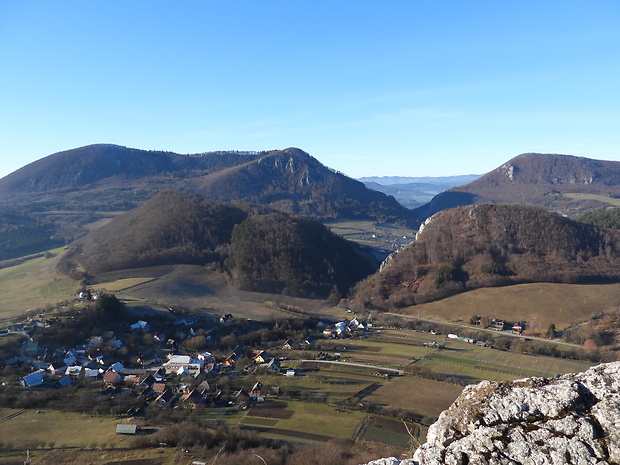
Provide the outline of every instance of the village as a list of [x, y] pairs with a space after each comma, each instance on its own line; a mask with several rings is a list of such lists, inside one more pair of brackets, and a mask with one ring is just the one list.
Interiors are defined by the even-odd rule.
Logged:
[[[90, 336], [71, 347], [64, 347], [58, 343], [46, 344], [45, 335], [60, 326], [79, 325], [80, 317], [97, 299], [97, 295], [80, 294], [78, 303], [73, 311], [67, 311], [65, 307], [55, 312], [37, 314], [26, 322], [10, 325], [1, 335], [21, 338], [19, 354], [2, 360], [2, 386], [18, 385], [32, 392], [62, 392], [63, 388], [87, 385], [95, 398], [126, 398], [126, 415], [139, 415], [142, 410], [151, 406], [190, 409], [209, 406], [225, 406], [244, 409], [253, 403], [264, 402], [265, 396], [278, 397], [279, 386], [265, 386], [260, 382], [244, 383], [244, 374], [266, 374], [293, 377], [301, 374], [290, 362], [305, 355], [287, 356], [293, 352], [308, 354], [318, 360], [337, 360], [341, 354], [321, 351], [314, 355], [322, 346], [316, 341], [359, 337], [368, 331], [369, 324], [357, 317], [332, 323], [309, 320], [301, 322], [294, 320], [276, 321], [272, 329], [269, 324], [236, 318], [231, 314], [209, 319], [188, 314], [174, 315], [170, 318], [138, 319], [132, 323], [128, 313], [118, 321], [107, 321], [114, 329], [95, 329], [96, 335]], [[258, 332], [265, 347], [247, 338]], [[119, 433], [128, 434], [127, 426], [119, 426]], [[288, 334], [294, 337], [281, 340]], [[235, 347], [225, 352], [233, 343]]]

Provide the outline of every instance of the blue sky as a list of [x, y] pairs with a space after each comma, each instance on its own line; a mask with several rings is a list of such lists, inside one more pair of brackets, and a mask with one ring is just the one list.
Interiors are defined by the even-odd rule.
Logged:
[[620, 161], [620, 1], [481, 1], [473, 0], [311, 1], [129, 1], [0, 0], [0, 177], [51, 153], [93, 143], [112, 143], [136, 148], [191, 153], [219, 150], [264, 150], [294, 146], [305, 150], [325, 164], [350, 176], [438, 176], [487, 172], [522, 152], [560, 153]]

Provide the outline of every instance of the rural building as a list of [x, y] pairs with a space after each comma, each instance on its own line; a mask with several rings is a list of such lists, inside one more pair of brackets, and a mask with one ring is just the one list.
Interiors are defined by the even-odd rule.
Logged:
[[256, 350], [255, 352], [254, 350], [254, 357], [253, 359], [255, 363], [260, 364], [267, 363], [270, 358], [268, 354], [264, 351], [260, 350]]
[[251, 392], [250, 393], [252, 397], [257, 397], [261, 395], [261, 391], [263, 386], [261, 382], [256, 382], [252, 388]]
[[181, 404], [183, 408], [187, 408], [194, 409], [203, 403], [204, 403], [204, 399], [202, 395], [196, 390], [192, 390], [185, 394], [181, 399]]
[[116, 382], [118, 382], [122, 380], [122, 378], [120, 374], [114, 371], [110, 370], [106, 371], [103, 377], [103, 380], [106, 385], [110, 385]]
[[140, 426], [133, 424], [117, 424], [116, 427], [116, 434], [121, 434], [134, 435], [138, 434], [139, 430], [140, 430]]
[[83, 378], [85, 373], [83, 370], [83, 367], [79, 366], [68, 366], [65, 372], [65, 375], [69, 377], [72, 380], [79, 380]]
[[129, 326], [132, 331], [137, 331], [146, 332], [150, 330], [150, 326], [148, 322], [141, 320], [140, 320], [135, 323]]
[[172, 355], [168, 362], [164, 363], [163, 366], [167, 374], [175, 373], [176, 374], [193, 374], [202, 370], [204, 365], [204, 362], [196, 359], [192, 359], [189, 355]]
[[119, 362], [117, 362], [110, 366], [109, 370], [119, 373], [124, 369], [124, 366]]
[[297, 349], [299, 348], [299, 344], [296, 342], [290, 339], [289, 339], [285, 341], [282, 347], [283, 349], [290, 350]]
[[174, 395], [172, 391], [168, 389], [165, 390], [165, 391], [158, 396], [155, 400], [156, 403], [163, 406], [171, 404], [174, 399]]
[[260, 368], [264, 368], [273, 373], [279, 373], [281, 368], [280, 367], [280, 363], [277, 359], [273, 358], [269, 362], [265, 363], [259, 365]]
[[42, 385], [45, 377], [45, 370], [38, 370], [22, 378], [21, 383], [23, 386], [32, 387]]
[[243, 350], [239, 345], [227, 358], [224, 363], [224, 365], [232, 367], [234, 367], [237, 361], [244, 356]]

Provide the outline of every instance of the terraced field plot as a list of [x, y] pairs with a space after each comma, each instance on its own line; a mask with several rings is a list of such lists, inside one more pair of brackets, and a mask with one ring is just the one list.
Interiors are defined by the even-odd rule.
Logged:
[[484, 380], [501, 381], [533, 376], [550, 377], [563, 373], [583, 371], [593, 365], [589, 362], [541, 356], [528, 355], [479, 347], [462, 342], [448, 342], [445, 350], [435, 351], [416, 363], [416, 365], [426, 367], [433, 372], [462, 379], [468, 382], [474, 383]]
[[370, 441], [376, 441], [397, 446], [405, 447], [411, 442], [411, 437], [403, 422], [379, 417], [372, 417], [365, 427], [360, 439]]
[[[115, 432], [117, 420], [112, 417], [91, 417], [76, 413], [47, 410], [37, 414], [35, 410], [26, 410], [20, 414], [1, 423], [2, 437], [1, 441], [5, 444], [12, 444], [24, 449], [44, 445], [58, 447], [71, 447], [86, 448], [104, 446], [110, 448], [127, 447], [131, 441], [130, 437], [117, 435]], [[6, 417], [8, 411], [2, 410]]]
[[266, 437], [279, 438], [304, 442], [325, 442], [331, 438], [348, 439], [353, 439], [356, 429], [363, 416], [363, 412], [345, 411], [337, 411], [332, 407], [326, 404], [297, 401], [269, 401], [268, 403], [250, 409], [237, 420], [239, 425], [243, 427], [249, 427]]
[[392, 379], [364, 398], [367, 402], [381, 406], [407, 410], [422, 416], [436, 417], [444, 410], [448, 408], [461, 392], [463, 387], [450, 383], [437, 381], [416, 376], [403, 376]]

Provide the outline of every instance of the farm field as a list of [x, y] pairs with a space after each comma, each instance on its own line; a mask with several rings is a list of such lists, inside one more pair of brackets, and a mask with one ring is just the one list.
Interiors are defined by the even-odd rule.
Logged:
[[615, 207], [620, 207], [620, 199], [615, 198], [608, 196], [594, 194], [580, 193], [564, 193], [563, 196], [573, 200], [583, 201], [584, 200], [593, 200], [601, 202], [605, 204], [611, 205]]
[[[96, 447], [117, 448], [127, 447], [131, 441], [131, 437], [116, 435], [115, 431], [118, 420], [111, 417], [93, 417], [75, 413], [46, 410], [38, 413], [34, 410], [26, 410], [12, 418], [2, 421], [2, 437], [0, 441], [5, 445], [9, 444], [18, 445], [23, 449], [43, 447], [52, 448], [91, 448]], [[22, 412], [20, 410], [8, 411], [4, 408], [2, 420], [12, 413]]]
[[246, 411], [239, 421], [239, 425], [250, 425], [254, 428], [258, 427], [259, 432], [267, 437], [283, 436], [293, 440], [325, 442], [333, 438], [353, 440], [356, 433], [356, 428], [364, 416], [363, 412], [344, 410], [336, 412], [332, 406], [320, 403], [313, 403], [298, 401], [271, 401]]
[[405, 376], [392, 379], [389, 383], [384, 384], [365, 398], [368, 402], [382, 406], [411, 411], [422, 416], [431, 417], [438, 417], [441, 412], [449, 407], [462, 391], [463, 387], [455, 384], [427, 379], [417, 376]]
[[332, 232], [346, 239], [357, 242], [361, 244], [376, 248], [391, 250], [395, 247], [407, 244], [415, 238], [415, 233], [412, 229], [390, 224], [382, 224], [367, 220], [344, 220], [329, 220], [323, 222]]
[[534, 284], [523, 284], [504, 287], [478, 289], [433, 302], [418, 305], [402, 309], [400, 313], [418, 317], [458, 323], [468, 323], [474, 315], [525, 323], [525, 335], [539, 335], [545, 333], [550, 324], [554, 323], [558, 330], [563, 330], [606, 313], [616, 312], [620, 301], [620, 284], [600, 284], [580, 285], [568, 284], [536, 283]]
[[6, 268], [0, 269], [0, 319], [11, 318], [19, 316], [29, 309], [43, 308], [48, 304], [52, 305], [73, 298], [78, 289], [78, 283], [56, 272], [55, 267], [60, 257], [64, 251], [63, 247], [50, 251], [54, 255], [50, 258], [41, 257], [28, 260], [21, 264]]
[[137, 277], [133, 278], [120, 279], [110, 282], [103, 283], [97, 286], [107, 292], [114, 293], [128, 289], [138, 285], [147, 283], [151, 281], [156, 278], [142, 277]]

